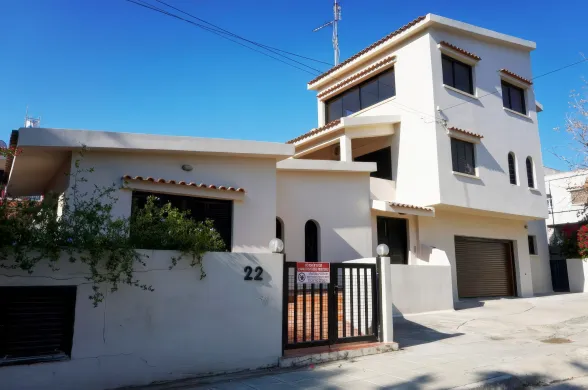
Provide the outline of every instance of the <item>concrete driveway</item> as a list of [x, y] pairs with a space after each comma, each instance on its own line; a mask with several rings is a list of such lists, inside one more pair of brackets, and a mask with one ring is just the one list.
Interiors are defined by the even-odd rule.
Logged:
[[218, 378], [208, 382], [183, 382], [181, 387], [169, 387], [176, 389], [293, 389], [437, 389], [460, 388], [474, 389], [538, 387], [552, 385], [559, 389], [584, 389], [588, 387], [588, 294], [566, 294], [525, 299], [469, 300], [462, 302], [456, 311], [419, 315], [395, 320], [395, 339], [400, 345], [400, 351], [318, 366], [295, 371], [268, 371], [266, 375], [245, 377], [241, 376]]

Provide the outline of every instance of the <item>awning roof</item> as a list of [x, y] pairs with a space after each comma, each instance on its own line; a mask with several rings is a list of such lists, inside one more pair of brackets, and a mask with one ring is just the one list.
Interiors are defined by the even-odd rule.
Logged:
[[426, 216], [435, 217], [435, 209], [431, 207], [420, 206], [409, 204], [396, 202], [392, 201], [376, 200], [372, 200], [372, 210], [380, 212], [384, 212], [398, 214], [404, 214], [422, 216]]

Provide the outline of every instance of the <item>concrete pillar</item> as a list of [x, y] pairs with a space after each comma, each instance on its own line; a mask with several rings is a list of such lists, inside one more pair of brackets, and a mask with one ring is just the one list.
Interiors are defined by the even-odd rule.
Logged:
[[352, 162], [353, 161], [352, 156], [352, 152], [351, 148], [352, 146], [350, 137], [346, 135], [342, 135], [340, 138], [340, 161]]
[[381, 328], [380, 342], [390, 343], [393, 342], [393, 310], [392, 293], [391, 274], [390, 257], [377, 257], [377, 267], [379, 271], [379, 279], [380, 283], [379, 287], [380, 293], [379, 299], [381, 315], [380, 314]]
[[324, 102], [318, 99], [317, 98], [318, 112], [318, 122], [317, 120], [318, 126], [316, 127], [321, 127], [325, 125], [326, 119], [325, 112], [326, 106]]

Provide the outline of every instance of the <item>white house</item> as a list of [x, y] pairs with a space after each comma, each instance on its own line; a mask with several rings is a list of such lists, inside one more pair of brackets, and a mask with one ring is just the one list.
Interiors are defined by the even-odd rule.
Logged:
[[[317, 93], [318, 126], [284, 144], [75, 130], [23, 128], [14, 132], [10, 143], [24, 152], [7, 163], [7, 191], [15, 197], [67, 192], [70, 184], [65, 174], [73, 170], [74, 154], [84, 144], [88, 149], [81, 166], [96, 169], [88, 185], [119, 183], [115, 215], [130, 216], [132, 201], [153, 192], [175, 203], [178, 199], [216, 211], [202, 216], [213, 219], [231, 253], [210, 255], [207, 261], [215, 262], [207, 280], [188, 282], [185, 271], [159, 275], [156, 270], [166, 261], [160, 253], [153, 256], [160, 263], [147, 265], [156, 289], [155, 293], [120, 291], [95, 310], [84, 298], [89, 287], [79, 284], [81, 275], [66, 283], [78, 287], [69, 360], [43, 365], [0, 367], [0, 382], [5, 378], [9, 388], [43, 388], [43, 380], [55, 388], [106, 388], [208, 373], [272, 366], [282, 354], [282, 320], [290, 325], [311, 306], [324, 305], [322, 285], [318, 303], [299, 296], [283, 286], [283, 277], [289, 277], [281, 255], [271, 254], [267, 243], [274, 237], [282, 238], [287, 262], [329, 262], [335, 270], [341, 264], [353, 264], [347, 274], [357, 297], [368, 297], [368, 268], [356, 264], [372, 264], [377, 245], [384, 242], [390, 249], [391, 270], [385, 277], [394, 305], [381, 310], [398, 315], [449, 309], [461, 298], [492, 296], [532, 296], [534, 292], [534, 255], [528, 229], [529, 221], [540, 221], [548, 217], [540, 146], [530, 58], [534, 43], [428, 13], [398, 29], [308, 83], [308, 88]], [[345, 308], [351, 298], [351, 311], [343, 312], [343, 338], [348, 327], [354, 336], [374, 335], [375, 306], [360, 313], [352, 291], [337, 295]], [[16, 273], [0, 277], [0, 286], [57, 285], [55, 279], [45, 275], [35, 279]], [[243, 284], [243, 265], [267, 268], [267, 274], [260, 283]], [[305, 311], [290, 308], [300, 300]], [[178, 335], [163, 330], [182, 329]], [[216, 351], [211, 357], [198, 351]]]

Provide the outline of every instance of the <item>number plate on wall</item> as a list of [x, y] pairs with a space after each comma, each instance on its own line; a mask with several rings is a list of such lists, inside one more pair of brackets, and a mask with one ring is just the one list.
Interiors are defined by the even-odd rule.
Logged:
[[308, 262], [297, 262], [296, 265], [296, 277], [297, 283], [302, 284], [326, 284], [330, 283], [330, 263]]

